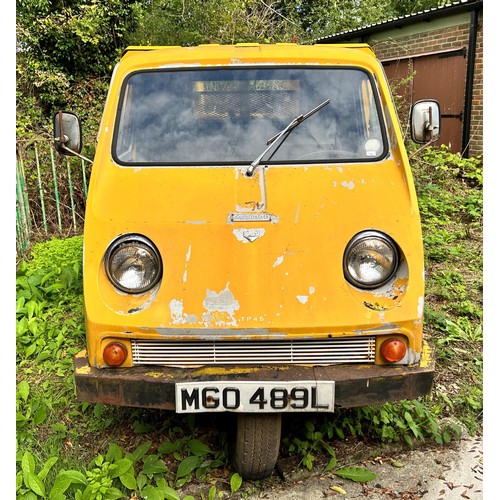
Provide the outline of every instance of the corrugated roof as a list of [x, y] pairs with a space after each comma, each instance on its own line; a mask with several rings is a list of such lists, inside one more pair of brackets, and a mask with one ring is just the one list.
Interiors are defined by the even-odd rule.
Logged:
[[428, 21], [435, 18], [451, 15], [458, 12], [475, 10], [476, 9], [482, 9], [483, 4], [483, 0], [459, 0], [441, 6], [402, 16], [379, 22], [353, 29], [318, 38], [314, 43], [328, 43], [332, 41], [342, 41], [357, 36], [361, 36], [373, 33], [379, 31], [383, 31], [391, 28], [400, 28], [407, 25], [422, 21]]

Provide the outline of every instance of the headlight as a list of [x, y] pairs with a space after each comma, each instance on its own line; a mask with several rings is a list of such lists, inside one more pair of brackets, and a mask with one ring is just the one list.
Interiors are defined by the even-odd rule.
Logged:
[[364, 231], [355, 236], [348, 244], [344, 256], [344, 272], [346, 280], [355, 286], [366, 289], [375, 288], [384, 284], [392, 278], [399, 264], [399, 255], [395, 244], [387, 235], [374, 231]]
[[115, 287], [122, 291], [133, 294], [143, 293], [151, 289], [159, 282], [162, 272], [162, 267], [160, 255], [153, 243], [143, 236], [133, 234], [119, 237], [109, 246], [106, 252], [104, 262], [105, 271], [108, 278]]

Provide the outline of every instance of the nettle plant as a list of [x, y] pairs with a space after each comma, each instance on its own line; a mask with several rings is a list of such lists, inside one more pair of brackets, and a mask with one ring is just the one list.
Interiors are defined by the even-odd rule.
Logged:
[[[124, 453], [122, 449], [114, 444], [110, 444], [107, 454], [104, 456], [100, 454], [93, 459], [84, 473], [78, 470], [61, 470], [56, 477], [48, 497], [52, 500], [59, 500], [70, 498], [77, 500], [112, 500], [124, 497], [124, 491], [139, 491], [143, 498], [162, 498], [179, 499], [178, 493], [168, 485], [164, 477], [166, 466], [156, 455], [146, 455], [152, 443], [148, 442], [142, 444], [132, 453]], [[26, 486], [38, 495], [45, 497], [45, 492], [43, 482], [47, 474], [35, 475], [34, 460], [25, 454], [23, 458], [23, 472], [18, 474], [18, 493], [26, 493]], [[135, 473], [137, 467], [140, 473]], [[48, 467], [45, 466], [42, 472]]]
[[290, 455], [301, 456], [301, 464], [311, 471], [314, 462], [319, 455], [326, 453], [330, 458], [323, 472], [332, 472], [337, 475], [356, 481], [363, 482], [371, 480], [366, 478], [371, 477], [371, 471], [357, 468], [353, 471], [341, 469], [336, 469], [337, 463], [334, 449], [327, 443], [333, 439], [338, 438], [343, 440], [349, 437], [360, 437], [369, 438], [384, 443], [406, 442], [409, 446], [413, 446], [417, 443], [432, 440], [438, 444], [444, 444], [461, 435], [461, 427], [451, 423], [440, 423], [438, 414], [427, 405], [424, 401], [415, 400], [349, 409], [340, 409], [333, 418], [324, 418], [322, 422], [306, 421], [304, 429], [298, 429], [294, 432], [295, 438], [285, 438], [282, 443]]

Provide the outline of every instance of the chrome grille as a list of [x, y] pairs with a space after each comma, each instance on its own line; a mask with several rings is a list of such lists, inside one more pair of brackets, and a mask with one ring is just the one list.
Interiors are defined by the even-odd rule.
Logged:
[[257, 341], [189, 341], [131, 340], [133, 361], [134, 365], [164, 365], [185, 366], [208, 365], [263, 365], [286, 364], [304, 364], [323, 365], [345, 363], [373, 363], [375, 359], [375, 337], [357, 337], [301, 340]]

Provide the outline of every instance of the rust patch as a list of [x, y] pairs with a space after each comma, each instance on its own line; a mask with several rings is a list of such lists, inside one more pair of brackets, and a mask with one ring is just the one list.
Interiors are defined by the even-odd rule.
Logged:
[[391, 308], [384, 306], [383, 306], [377, 302], [376, 302], [373, 304], [369, 302], [365, 301], [364, 303], [365, 307], [375, 311], [385, 311]]

